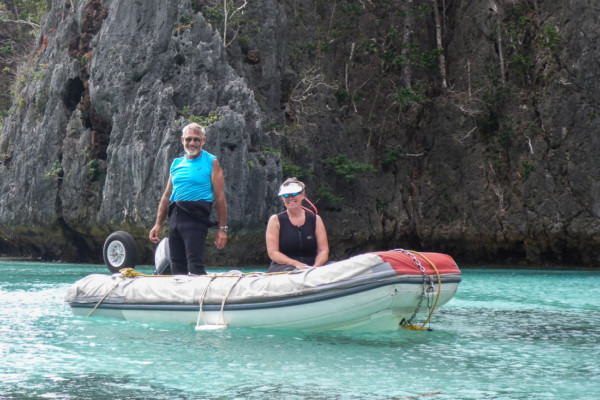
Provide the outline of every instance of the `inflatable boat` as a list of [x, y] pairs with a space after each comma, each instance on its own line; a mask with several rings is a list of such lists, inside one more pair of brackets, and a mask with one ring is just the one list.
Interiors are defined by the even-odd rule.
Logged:
[[[93, 274], [78, 281], [67, 291], [66, 300], [75, 315], [115, 318], [133, 321], [190, 325], [199, 330], [232, 327], [314, 330], [395, 330], [401, 326], [413, 329], [424, 329], [434, 310], [452, 299], [461, 280], [461, 273], [451, 256], [439, 253], [421, 253], [401, 249], [367, 253], [320, 267], [314, 267], [300, 271], [273, 273], [243, 273], [236, 271], [203, 275], [145, 275], [126, 267], [111, 275]], [[417, 320], [426, 320], [420, 327]]]

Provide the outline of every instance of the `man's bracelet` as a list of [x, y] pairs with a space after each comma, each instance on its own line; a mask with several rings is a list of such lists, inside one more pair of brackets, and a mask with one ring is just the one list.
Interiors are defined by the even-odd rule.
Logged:
[[228, 227], [227, 225], [225, 226], [221, 226], [218, 228], [226, 233], [228, 232]]

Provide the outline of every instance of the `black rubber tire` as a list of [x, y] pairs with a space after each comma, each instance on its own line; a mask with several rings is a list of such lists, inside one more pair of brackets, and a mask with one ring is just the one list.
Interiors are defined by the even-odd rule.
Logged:
[[105, 264], [112, 273], [116, 273], [125, 268], [135, 268], [138, 258], [138, 251], [135, 241], [130, 234], [124, 231], [116, 231], [107, 237], [104, 243], [103, 250], [103, 258]]

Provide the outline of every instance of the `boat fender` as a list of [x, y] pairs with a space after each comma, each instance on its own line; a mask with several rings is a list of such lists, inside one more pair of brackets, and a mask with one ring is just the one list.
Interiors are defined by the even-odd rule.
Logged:
[[125, 268], [135, 268], [138, 257], [138, 251], [135, 241], [131, 235], [124, 231], [115, 231], [107, 237], [104, 243], [103, 250], [103, 257], [105, 264], [112, 273], [116, 273]]

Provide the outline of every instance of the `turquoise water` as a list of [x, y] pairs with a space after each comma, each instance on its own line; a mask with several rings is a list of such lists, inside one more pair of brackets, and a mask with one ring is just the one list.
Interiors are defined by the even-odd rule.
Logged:
[[[69, 285], [89, 273], [108, 273], [104, 266], [13, 262], [1, 261], [0, 269], [0, 399], [23, 399], [397, 399], [414, 398], [433, 399], [600, 399], [600, 272], [579, 272], [466, 269], [455, 298], [433, 316], [430, 332], [341, 333], [236, 329], [197, 332], [191, 327], [145, 324], [96, 318], [74, 317], [62, 300]], [[138, 270], [150, 274], [149, 267]]]

